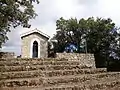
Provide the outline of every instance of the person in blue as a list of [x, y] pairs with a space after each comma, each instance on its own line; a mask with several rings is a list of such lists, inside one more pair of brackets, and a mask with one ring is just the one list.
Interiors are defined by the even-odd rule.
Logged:
[[69, 44], [65, 47], [65, 51], [68, 53], [78, 52], [77, 51], [77, 46], [74, 44], [71, 43]]

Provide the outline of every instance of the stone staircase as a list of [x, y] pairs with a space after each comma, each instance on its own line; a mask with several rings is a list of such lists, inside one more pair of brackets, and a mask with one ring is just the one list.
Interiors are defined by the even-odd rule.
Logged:
[[96, 68], [89, 65], [83, 64], [78, 60], [59, 59], [47, 58], [45, 59], [0, 59], [0, 90], [120, 90], [120, 73], [118, 72], [106, 72], [108, 71], [104, 68]]

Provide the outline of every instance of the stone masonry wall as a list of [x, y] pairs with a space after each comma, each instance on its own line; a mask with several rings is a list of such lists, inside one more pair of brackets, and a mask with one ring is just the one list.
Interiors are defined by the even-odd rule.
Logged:
[[56, 58], [60, 59], [58, 58], [64, 58], [70, 60], [74, 61], [72, 60], [77, 61], [78, 61], [82, 64], [80, 65], [85, 65], [90, 66], [94, 68], [95, 68], [95, 61], [94, 54], [86, 54], [72, 53], [57, 53], [56, 56]]
[[0, 58], [14, 58], [15, 57], [15, 53], [13, 52], [0, 52]]

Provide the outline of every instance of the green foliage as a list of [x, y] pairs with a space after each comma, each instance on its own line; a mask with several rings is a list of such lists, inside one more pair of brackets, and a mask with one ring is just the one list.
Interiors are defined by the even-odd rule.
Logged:
[[[111, 53], [116, 51], [115, 49], [116, 47], [118, 35], [117, 29], [115, 25], [110, 18], [106, 19], [102, 18], [95, 18], [91, 17], [87, 19], [83, 19], [83, 18], [79, 20], [71, 18], [72, 19], [66, 20], [60, 17], [60, 19], [56, 21], [57, 31], [57, 33], [53, 38], [57, 40], [58, 42], [56, 46], [57, 46], [57, 52], [63, 52], [66, 45], [69, 43], [73, 42], [77, 44], [78, 48], [78, 52], [80, 53], [81, 51], [80, 49], [81, 45], [84, 46], [85, 49], [83, 49], [84, 51], [82, 52], [94, 53], [95, 57], [97, 60], [98, 64], [102, 62], [101, 61], [105, 64], [106, 64], [106, 62], [105, 60], [109, 59], [109, 57]], [[103, 60], [98, 60], [98, 59], [102, 59]]]
[[37, 0], [0, 0], [0, 20], [1, 18], [0, 23], [0, 48], [3, 42], [4, 44], [7, 39], [8, 39], [6, 35], [8, 31], [9, 32], [11, 31], [10, 28], [13, 27], [15, 28], [16, 27], [20, 25], [24, 27], [25, 27], [29, 28], [30, 26], [28, 22], [29, 20], [35, 18], [37, 14], [35, 13], [34, 8], [32, 3], [35, 2], [39, 3], [39, 1]]
[[81, 37], [82, 33], [81, 35], [82, 30], [78, 30], [80, 29], [79, 26], [79, 21], [78, 23], [77, 19], [72, 19], [72, 18], [68, 20], [66, 20], [62, 18], [61, 17], [59, 21], [58, 19], [56, 23], [57, 29], [58, 30], [56, 35], [53, 37], [58, 40], [59, 47], [58, 45], [57, 49], [58, 47], [57, 51], [59, 52], [63, 52], [65, 47], [68, 43], [77, 42], [75, 43], [79, 45], [81, 40]]

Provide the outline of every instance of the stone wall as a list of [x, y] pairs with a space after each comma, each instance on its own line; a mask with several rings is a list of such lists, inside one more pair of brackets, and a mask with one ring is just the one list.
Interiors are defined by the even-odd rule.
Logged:
[[64, 58], [70, 60], [74, 61], [72, 60], [77, 61], [78, 61], [82, 64], [80, 65], [85, 65], [90, 66], [94, 68], [95, 68], [95, 61], [94, 54], [86, 54], [72, 53], [57, 53], [56, 56], [56, 58], [60, 59], [58, 58]]
[[15, 53], [13, 52], [0, 52], [0, 58], [14, 58], [15, 57]]

